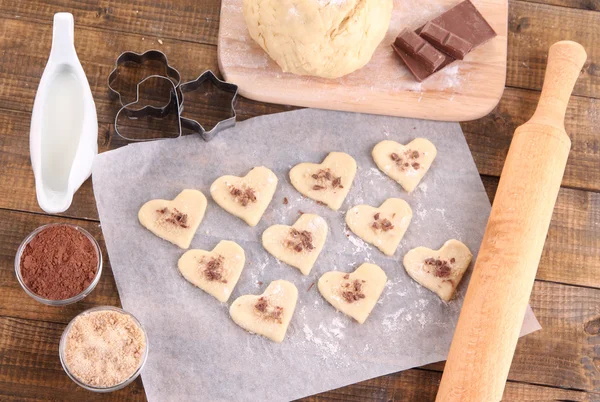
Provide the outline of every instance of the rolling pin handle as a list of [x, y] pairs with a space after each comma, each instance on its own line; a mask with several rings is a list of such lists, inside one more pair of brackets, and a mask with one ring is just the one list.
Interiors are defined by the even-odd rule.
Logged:
[[547, 66], [542, 92], [535, 113], [529, 122], [548, 125], [563, 130], [564, 128], [564, 120], [568, 102], [574, 87], [575, 83], [581, 72], [581, 69], [587, 58], [587, 55], [582, 45], [572, 41], [561, 41], [552, 45], [549, 50]]

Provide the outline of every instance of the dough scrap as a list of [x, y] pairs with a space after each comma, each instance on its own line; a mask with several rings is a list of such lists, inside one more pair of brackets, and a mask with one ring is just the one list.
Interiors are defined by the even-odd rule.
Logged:
[[352, 273], [348, 273], [336, 271], [331, 271], [322, 275], [318, 282], [318, 289], [322, 296], [337, 310], [353, 318], [361, 324], [363, 324], [376, 304], [384, 288], [387, 281], [387, 276], [383, 270], [377, 265], [368, 263], [364, 263]]
[[408, 192], [412, 192], [418, 185], [429, 169], [437, 154], [436, 146], [428, 140], [423, 138], [417, 138], [405, 145], [390, 140], [386, 140], [379, 143], [372, 149], [372, 154], [374, 161], [380, 170], [397, 182]]
[[245, 253], [242, 247], [233, 241], [221, 240], [212, 251], [200, 250], [198, 249], [190, 250], [184, 253], [178, 262], [178, 269], [185, 279], [191, 283], [217, 299], [221, 302], [226, 302], [229, 298], [238, 281], [245, 264]]
[[262, 239], [262, 243], [264, 248], [277, 259], [300, 270], [302, 274], [308, 275], [317, 259], [324, 246], [328, 231], [328, 226], [326, 221], [320, 216], [313, 214], [303, 214], [291, 227], [286, 225], [274, 225], [268, 228], [263, 232]]
[[184, 249], [189, 248], [192, 239], [198, 227], [202, 221], [207, 207], [207, 200], [203, 193], [197, 190], [185, 189], [174, 200], [169, 200], [157, 199], [146, 202], [140, 209], [138, 213], [138, 218], [141, 224], [157, 236], [174, 244]]
[[270, 203], [276, 190], [278, 180], [276, 175], [268, 168], [262, 166], [253, 168], [244, 177], [240, 177], [228, 175], [220, 177], [214, 181], [210, 188], [210, 192], [212, 197], [218, 205], [231, 214], [243, 220], [250, 226], [256, 226]]
[[358, 205], [348, 210], [346, 214], [346, 223], [351, 231], [366, 242], [375, 246], [385, 254], [391, 256], [394, 254], [408, 227], [412, 218], [412, 211], [408, 203], [402, 199], [394, 198], [389, 198], [377, 208], [367, 205]]
[[330, 152], [321, 164], [309, 163], [301, 163], [293, 167], [290, 171], [289, 175], [292, 185], [302, 194], [334, 210], [338, 210], [349, 192], [356, 174], [357, 166], [356, 162], [350, 155], [340, 152]]
[[405, 256], [403, 262], [405, 268], [408, 274], [417, 282], [424, 287], [434, 292], [444, 301], [450, 301], [454, 295], [455, 291], [470, 263], [472, 259], [472, 255], [468, 247], [458, 240], [452, 239], [446, 242], [439, 250], [434, 250], [424, 247], [418, 247], [409, 251]]
[[232, 304], [230, 308], [230, 314], [233, 321], [238, 325], [247, 331], [261, 335], [279, 343], [283, 341], [296, 306], [298, 295], [298, 289], [291, 283], [284, 280], [277, 280], [270, 283], [262, 295], [244, 295], [237, 298]]
[[393, 0], [243, 0], [243, 14], [250, 35], [263, 49], [284, 71], [300, 75], [309, 75], [327, 78], [337, 78], [353, 72], [368, 63], [378, 45], [386, 35], [390, 23], [393, 6]]

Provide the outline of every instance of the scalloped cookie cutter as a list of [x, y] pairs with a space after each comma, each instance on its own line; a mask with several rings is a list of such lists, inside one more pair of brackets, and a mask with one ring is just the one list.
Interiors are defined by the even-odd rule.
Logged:
[[[178, 125], [178, 136], [169, 138], [176, 138], [182, 136], [183, 128], [199, 135], [206, 141], [210, 141], [218, 132], [234, 126], [236, 121], [235, 105], [238, 92], [238, 86], [219, 79], [211, 70], [207, 70], [194, 80], [182, 83], [179, 71], [168, 64], [168, 60], [165, 54], [157, 50], [150, 50], [140, 54], [129, 51], [123, 53], [117, 58], [114, 68], [108, 76], [108, 84], [110, 97], [119, 100], [121, 107], [115, 116], [114, 128], [116, 135], [128, 141], [150, 141], [160, 138], [132, 138], [121, 134], [118, 121], [121, 115], [127, 116], [130, 120], [134, 120], [149, 117], [157, 119], [165, 118], [173, 112], [177, 113]], [[217, 122], [213, 128], [207, 131], [198, 121], [192, 118], [183, 116], [184, 108], [184, 93], [197, 91], [206, 80], [219, 90], [231, 96], [231, 104], [230, 117]], [[119, 75], [119, 67], [127, 63], [140, 66], [149, 61], [155, 61], [161, 63], [164, 67], [165, 75], [155, 74], [146, 77], [136, 84], [136, 97], [135, 101], [125, 104], [121, 93], [114, 87], [114, 83]], [[139, 109], [133, 109], [134, 105], [140, 102], [140, 86], [151, 78], [168, 80], [172, 88], [170, 92], [169, 101], [165, 106], [159, 107], [147, 105]]]

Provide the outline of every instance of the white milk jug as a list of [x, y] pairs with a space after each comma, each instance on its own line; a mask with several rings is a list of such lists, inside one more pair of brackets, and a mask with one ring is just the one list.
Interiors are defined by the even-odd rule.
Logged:
[[52, 48], [35, 97], [30, 130], [30, 155], [35, 178], [37, 199], [40, 206], [46, 213], [60, 213], [68, 209], [71, 204], [74, 193], [91, 174], [93, 161], [97, 153], [97, 141], [98, 127], [96, 110], [89, 84], [74, 47], [74, 21], [71, 13], [57, 13], [54, 17]]

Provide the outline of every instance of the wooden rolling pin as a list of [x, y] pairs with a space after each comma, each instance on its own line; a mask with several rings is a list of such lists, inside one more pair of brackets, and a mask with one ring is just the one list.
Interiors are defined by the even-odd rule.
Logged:
[[477, 402], [500, 401], [502, 396], [536, 274], [571, 145], [564, 128], [564, 118], [571, 93], [587, 56], [582, 46], [572, 41], [560, 41], [550, 47], [544, 85], [536, 111], [529, 121], [516, 129], [503, 169], [491, 212], [455, 332], [436, 400], [438, 402]]

